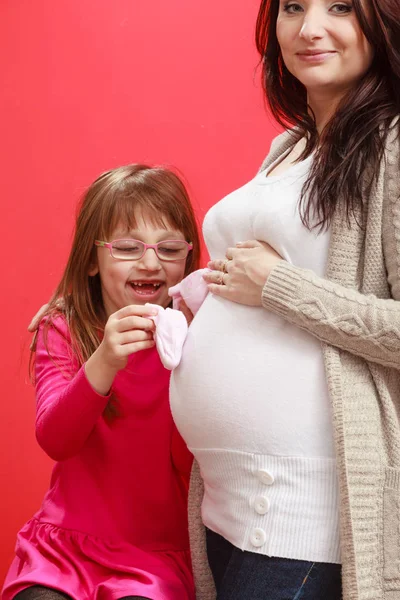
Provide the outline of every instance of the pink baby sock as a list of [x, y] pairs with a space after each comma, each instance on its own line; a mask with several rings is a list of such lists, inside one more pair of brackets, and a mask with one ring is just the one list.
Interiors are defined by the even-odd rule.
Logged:
[[194, 315], [198, 310], [206, 297], [208, 293], [207, 285], [202, 276], [203, 273], [209, 271], [209, 269], [201, 269], [192, 273], [185, 278], [178, 284], [170, 288], [168, 293], [173, 298], [173, 309], [161, 307], [157, 305], [149, 304], [145, 304], [157, 310], [158, 315], [150, 317], [155, 323], [156, 329], [154, 337], [159, 355], [163, 364], [167, 369], [171, 370], [178, 366], [181, 359], [184, 342], [186, 338], [188, 327], [186, 319], [182, 312], [178, 310], [182, 298]]
[[187, 334], [188, 327], [186, 319], [182, 312], [169, 308], [165, 309], [161, 306], [147, 303], [146, 305], [157, 310], [158, 315], [150, 317], [155, 323], [156, 327], [154, 338], [160, 358], [165, 368], [172, 370], [179, 365], [181, 358], [183, 345]]
[[170, 288], [168, 292], [173, 300], [173, 308], [179, 308], [182, 298], [193, 314], [195, 315], [204, 301], [208, 293], [207, 283], [203, 280], [203, 274], [211, 270], [207, 268], [197, 270], [186, 277], [178, 284]]

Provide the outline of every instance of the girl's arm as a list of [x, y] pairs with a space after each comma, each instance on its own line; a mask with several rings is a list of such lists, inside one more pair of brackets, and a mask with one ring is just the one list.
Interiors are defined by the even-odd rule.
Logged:
[[171, 447], [171, 453], [173, 465], [180, 475], [185, 483], [186, 487], [188, 487], [193, 460], [193, 456], [174, 424], [173, 425]]
[[107, 405], [109, 395], [103, 395], [96, 392], [90, 384], [85, 373], [85, 366], [79, 367], [76, 360], [72, 355], [69, 332], [65, 320], [61, 317], [53, 321], [48, 328], [45, 344], [43, 328], [43, 321], [39, 328], [36, 345], [35, 372], [35, 380], [37, 407], [36, 420], [36, 435], [38, 442], [45, 452], [53, 459], [59, 461], [72, 457], [81, 449]]
[[153, 334], [154, 322], [143, 316], [153, 311], [141, 306], [127, 306], [110, 316], [107, 322], [101, 344], [84, 365], [80, 368], [72, 353], [68, 328], [63, 318], [56, 319], [49, 325], [45, 344], [42, 324], [39, 329], [36, 349], [35, 370], [35, 380], [37, 404], [36, 427], [36, 436], [40, 445], [51, 458], [58, 461], [67, 459], [77, 454], [82, 448], [102, 414], [110, 397], [111, 386], [118, 371], [125, 367], [130, 354], [154, 346]]

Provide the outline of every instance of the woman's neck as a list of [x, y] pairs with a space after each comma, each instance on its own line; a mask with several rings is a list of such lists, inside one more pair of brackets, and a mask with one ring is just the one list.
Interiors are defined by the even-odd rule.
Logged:
[[318, 133], [321, 134], [323, 130], [335, 113], [340, 102], [344, 95], [343, 91], [333, 96], [331, 90], [326, 90], [328, 91], [309, 92], [307, 100], [310, 108], [314, 116]]

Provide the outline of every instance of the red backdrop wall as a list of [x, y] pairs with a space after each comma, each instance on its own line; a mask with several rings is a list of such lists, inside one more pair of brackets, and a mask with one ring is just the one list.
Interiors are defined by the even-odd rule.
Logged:
[[29, 336], [26, 329], [32, 315], [50, 295], [60, 277], [69, 249], [76, 201], [86, 186], [102, 171], [125, 163], [141, 161], [174, 165], [185, 175], [200, 221], [208, 207], [254, 174], [278, 129], [266, 115], [263, 104], [254, 41], [254, 28], [259, 0], [200, 0], [56, 0], [2, 0], [0, 7], [0, 69], [3, 87], [0, 98], [0, 180], [2, 215], [0, 220], [1, 260], [1, 336], [0, 355], [2, 407], [0, 422], [0, 512], [1, 518], [0, 583], [12, 558], [16, 532], [38, 507], [48, 485], [51, 462], [37, 446], [34, 435], [34, 394], [27, 375]]

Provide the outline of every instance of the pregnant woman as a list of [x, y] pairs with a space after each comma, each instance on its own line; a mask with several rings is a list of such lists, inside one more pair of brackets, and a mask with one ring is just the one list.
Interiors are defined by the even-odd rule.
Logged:
[[[264, 88], [273, 114], [281, 125], [292, 127], [275, 140], [257, 177], [213, 207], [204, 220], [204, 236], [212, 259], [207, 280], [211, 291], [190, 327], [181, 364], [172, 375], [170, 393], [174, 418], [197, 463], [193, 472], [190, 509], [193, 560], [198, 599], [212, 598], [202, 563], [202, 531], [206, 534], [207, 554], [219, 600], [397, 600], [400, 596], [400, 308], [400, 163], [399, 140], [400, 86], [400, 4], [387, 0], [304, 0], [296, 1], [262, 0], [257, 23], [257, 44], [262, 57]], [[204, 529], [194, 513], [200, 508]]]

